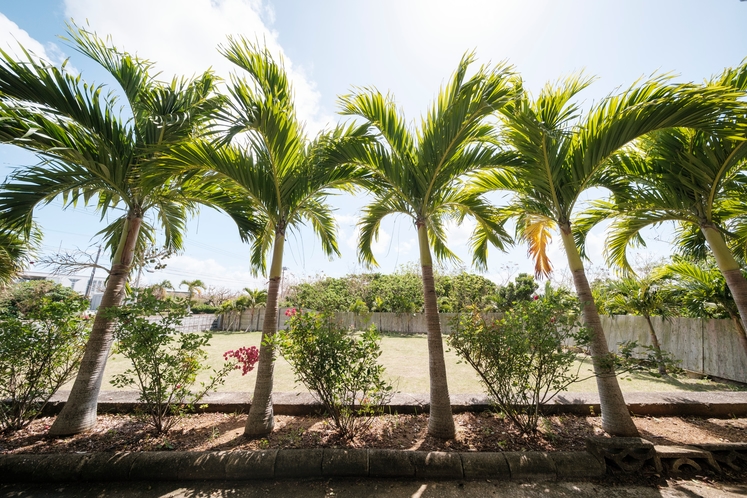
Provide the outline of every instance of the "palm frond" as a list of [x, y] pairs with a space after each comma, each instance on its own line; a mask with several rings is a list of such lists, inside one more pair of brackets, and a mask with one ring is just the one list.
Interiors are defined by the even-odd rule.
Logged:
[[549, 218], [527, 213], [517, 224], [517, 229], [519, 229], [522, 239], [528, 242], [528, 255], [535, 263], [535, 278], [549, 277], [552, 271], [552, 265], [549, 259], [548, 250], [549, 245], [552, 240], [552, 231], [557, 229], [556, 223]]
[[649, 210], [629, 211], [624, 215], [617, 217], [610, 227], [605, 250], [608, 264], [616, 268], [624, 274], [634, 273], [627, 256], [628, 247], [646, 246], [645, 242], [640, 235], [640, 231], [649, 226], [663, 223], [669, 221], [683, 221], [679, 213], [673, 212]]
[[330, 259], [333, 255], [340, 256], [341, 254], [338, 247], [336, 238], [337, 228], [334, 216], [331, 211], [330, 206], [322, 202], [319, 199], [313, 198], [304, 203], [302, 208], [298, 210], [296, 216], [301, 220], [308, 220], [320, 241], [324, 252]]
[[358, 250], [358, 257], [360, 262], [369, 267], [377, 266], [378, 264], [372, 250], [373, 242], [378, 240], [380, 227], [382, 220], [387, 216], [393, 214], [407, 214], [415, 221], [415, 213], [413, 213], [410, 206], [403, 202], [398, 198], [391, 194], [390, 195], [378, 196], [369, 204], [363, 208], [362, 216], [358, 224], [359, 229]]
[[357, 93], [339, 97], [338, 102], [341, 114], [362, 117], [370, 123], [379, 133], [398, 163], [414, 165], [416, 152], [415, 147], [415, 141], [412, 133], [397, 108], [395, 103], [390, 95], [384, 95], [374, 88], [357, 89]]

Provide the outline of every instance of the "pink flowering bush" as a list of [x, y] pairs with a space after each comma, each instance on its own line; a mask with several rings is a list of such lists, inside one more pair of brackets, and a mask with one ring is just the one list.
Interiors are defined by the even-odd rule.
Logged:
[[[139, 393], [139, 400], [143, 405], [143, 411], [148, 421], [157, 433], [167, 432], [178, 419], [171, 415], [179, 415], [192, 408], [207, 394], [214, 391], [224, 383], [226, 377], [236, 366], [232, 363], [226, 363], [219, 369], [207, 366], [208, 357], [206, 349], [212, 336], [208, 333], [184, 333], [177, 330], [187, 312], [186, 301], [159, 300], [150, 289], [138, 294], [134, 302], [119, 308], [110, 309], [109, 314], [118, 320], [114, 334], [117, 341], [114, 351], [131, 361], [131, 366], [122, 373], [113, 376], [111, 384], [119, 388], [135, 388]], [[209, 381], [197, 383], [197, 375], [203, 372], [210, 372]]]
[[226, 361], [232, 359], [236, 360], [235, 369], [242, 369], [242, 377], [253, 370], [259, 359], [259, 351], [256, 347], [252, 346], [250, 347], [242, 347], [235, 350], [226, 351], [223, 356]]

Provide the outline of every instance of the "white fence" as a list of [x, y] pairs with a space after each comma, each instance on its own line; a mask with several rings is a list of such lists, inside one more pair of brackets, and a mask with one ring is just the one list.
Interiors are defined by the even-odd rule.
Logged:
[[[673, 318], [665, 321], [659, 317], [651, 317], [662, 349], [669, 352], [674, 358], [680, 360], [682, 368], [697, 373], [747, 383], [747, 356], [739, 342], [738, 336], [733, 323], [729, 320], [709, 320], [689, 318]], [[602, 324], [611, 349], [615, 348], [621, 342], [635, 340], [641, 344], [650, 345], [649, 332], [644, 318], [637, 316], [602, 316]]]
[[[426, 333], [427, 327], [424, 313], [385, 313], [373, 312], [365, 313], [337, 312], [335, 316], [337, 324], [342, 327], [361, 330], [373, 325], [380, 331], [402, 333], [411, 333], [415, 334]], [[218, 326], [221, 330], [248, 331], [256, 331], [261, 330], [264, 323], [265, 309], [256, 309], [253, 315], [251, 311], [244, 311], [239, 319], [238, 313], [221, 317]], [[443, 333], [451, 334], [454, 320], [459, 315], [454, 313], [439, 313]], [[287, 318], [284, 312], [289, 308], [280, 308], [278, 316], [278, 327], [284, 329]], [[501, 314], [487, 313], [486, 319], [499, 318]]]
[[[653, 323], [662, 348], [680, 361], [682, 368], [692, 372], [747, 383], [747, 358], [740, 344], [732, 322], [728, 320], [707, 320], [688, 318], [674, 318], [668, 321], [653, 316]], [[424, 314], [401, 313], [373, 313], [357, 314], [349, 312], [335, 313], [339, 326], [363, 329], [373, 324], [379, 331], [402, 333], [426, 333], [426, 323]], [[651, 345], [645, 318], [637, 316], [602, 316], [602, 322], [610, 348], [615, 351], [619, 343], [635, 340], [644, 345]], [[221, 318], [217, 328], [233, 330], [261, 330], [264, 320], [264, 309], [257, 309], [252, 316], [251, 310], [244, 312], [241, 317]], [[440, 313], [443, 334], [451, 333], [456, 313]], [[279, 310], [279, 328], [285, 328], [285, 307]], [[488, 314], [487, 318], [498, 318], [500, 314]]]

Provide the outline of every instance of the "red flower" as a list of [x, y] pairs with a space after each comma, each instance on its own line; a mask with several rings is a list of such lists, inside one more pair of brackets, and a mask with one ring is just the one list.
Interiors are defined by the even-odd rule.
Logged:
[[253, 369], [259, 358], [259, 350], [253, 346], [251, 347], [242, 347], [236, 350], [229, 350], [224, 353], [224, 359], [228, 360], [230, 358], [237, 360], [235, 367], [235, 369], [242, 369], [242, 376], [245, 375]]

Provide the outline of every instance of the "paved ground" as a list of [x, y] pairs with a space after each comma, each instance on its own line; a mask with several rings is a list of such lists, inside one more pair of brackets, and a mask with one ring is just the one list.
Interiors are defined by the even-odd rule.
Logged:
[[747, 485], [709, 484], [692, 481], [672, 483], [667, 487], [657, 489], [643, 486], [622, 486], [610, 487], [588, 482], [574, 482], [529, 483], [478, 481], [426, 481], [414, 480], [402, 481], [367, 479], [351, 480], [332, 480], [322, 481], [255, 481], [235, 482], [215, 481], [211, 482], [109, 483], [62, 485], [21, 484], [17, 485], [0, 485], [0, 496], [11, 498], [50, 497], [72, 497], [91, 498], [105, 497], [232, 498], [279, 497], [308, 498], [356, 497], [365, 498], [397, 498], [508, 497], [523, 498], [546, 497], [569, 497], [578, 498], [603, 496], [607, 498], [702, 497], [706, 498], [747, 496]]

